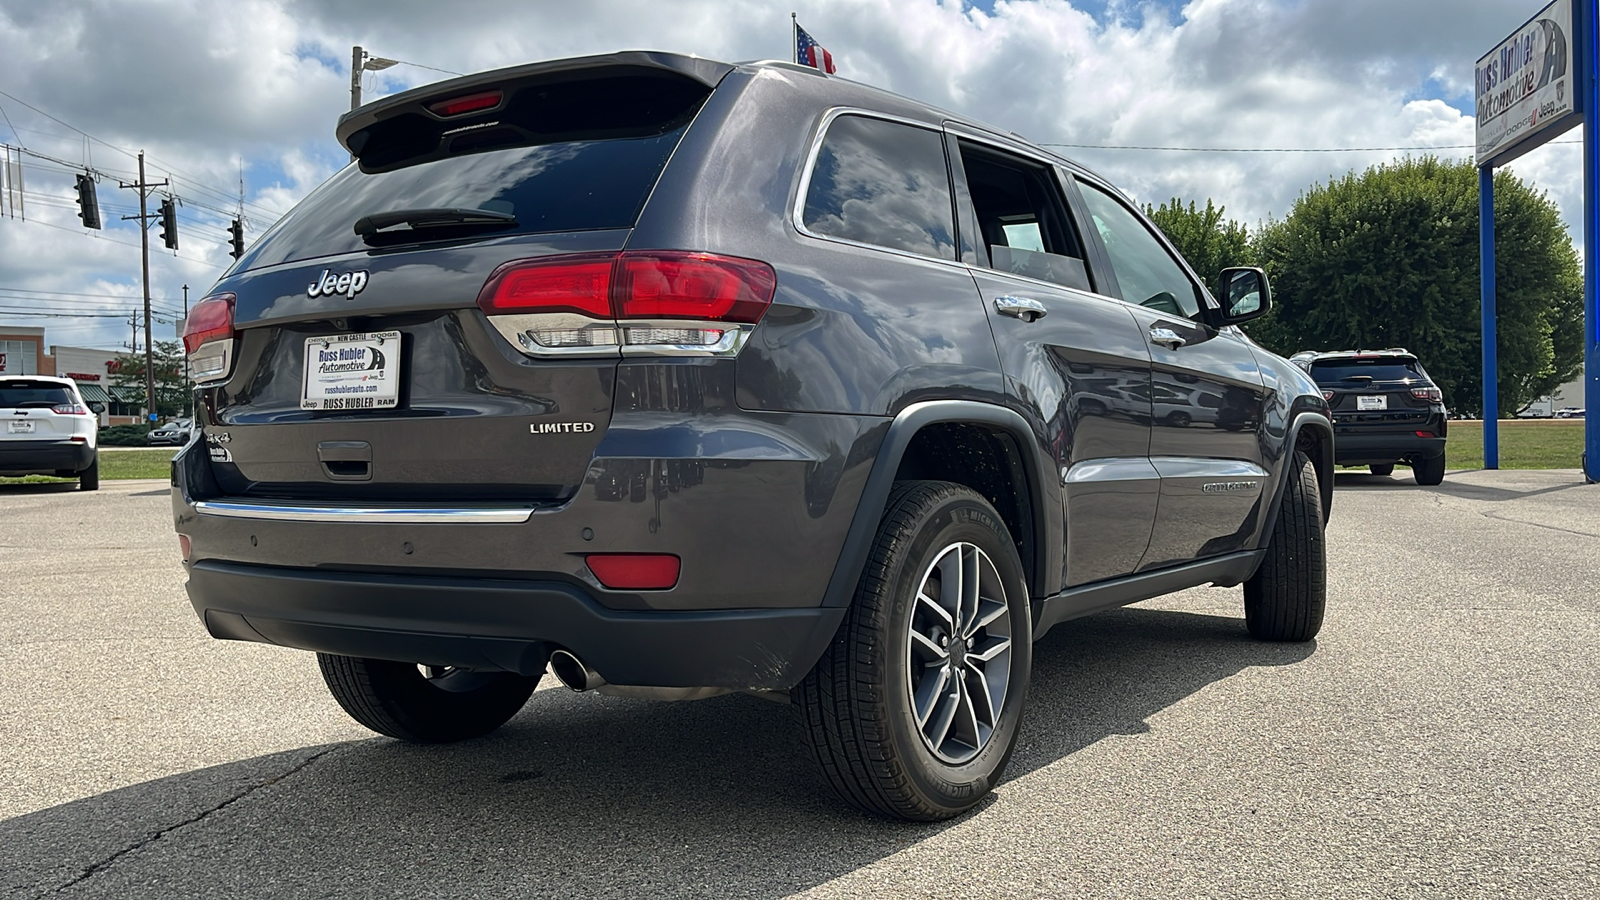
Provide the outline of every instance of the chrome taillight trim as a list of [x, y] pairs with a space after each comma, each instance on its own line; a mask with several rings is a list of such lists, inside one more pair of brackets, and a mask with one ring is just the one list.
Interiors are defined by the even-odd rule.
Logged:
[[[532, 358], [555, 358], [680, 357], [729, 358], [737, 356], [756, 326], [752, 324], [716, 321], [673, 319], [634, 319], [618, 320], [596, 319], [573, 313], [535, 313], [523, 314], [488, 315], [487, 319], [496, 331], [521, 353]], [[648, 329], [711, 330], [722, 332], [720, 339], [712, 344], [627, 344], [628, 331]], [[534, 332], [562, 330], [608, 333], [609, 342], [580, 346], [546, 346], [536, 340]]]
[[264, 501], [196, 501], [193, 506], [198, 514], [226, 518], [318, 523], [383, 524], [514, 524], [527, 522], [535, 511], [529, 507], [503, 508], [473, 508], [421, 506], [395, 507], [332, 505], [313, 505]]

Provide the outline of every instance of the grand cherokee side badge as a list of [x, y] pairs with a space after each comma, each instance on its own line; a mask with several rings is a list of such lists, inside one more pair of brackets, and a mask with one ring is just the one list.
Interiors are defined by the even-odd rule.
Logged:
[[307, 295], [312, 298], [342, 294], [348, 298], [352, 298], [363, 290], [369, 279], [369, 273], [366, 269], [334, 275], [326, 268], [317, 279], [308, 286]]

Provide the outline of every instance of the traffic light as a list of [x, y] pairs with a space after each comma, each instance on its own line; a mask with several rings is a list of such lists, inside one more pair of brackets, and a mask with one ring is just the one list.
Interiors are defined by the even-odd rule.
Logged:
[[162, 241], [167, 248], [173, 250], [178, 249], [178, 233], [176, 217], [176, 206], [173, 198], [167, 198], [162, 201], [159, 208]]
[[87, 173], [81, 173], [76, 176], [76, 188], [78, 196], [79, 216], [85, 228], [100, 230], [102, 226], [98, 207], [95, 183], [91, 175]]
[[243, 255], [244, 245], [242, 222], [240, 218], [235, 218], [229, 226], [230, 242], [231, 246], [230, 255], [236, 259]]

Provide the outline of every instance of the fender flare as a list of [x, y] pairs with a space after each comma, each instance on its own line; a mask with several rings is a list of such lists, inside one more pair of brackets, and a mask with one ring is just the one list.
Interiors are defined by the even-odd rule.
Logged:
[[1308, 428], [1323, 432], [1323, 438], [1320, 442], [1320, 459], [1311, 460], [1318, 474], [1319, 490], [1322, 496], [1324, 524], [1329, 520], [1331, 513], [1334, 467], [1334, 432], [1331, 421], [1322, 413], [1313, 411], [1302, 411], [1293, 418], [1284, 447], [1285, 451], [1273, 497], [1256, 549], [1264, 550], [1268, 547], [1277, 524], [1282, 502], [1286, 494], [1294, 457], [1301, 433]]
[[973, 401], [943, 400], [910, 404], [891, 420], [868, 476], [823, 599], [823, 607], [847, 607], [854, 596], [903, 457], [915, 435], [927, 425], [943, 423], [975, 425], [991, 429], [1007, 440], [1014, 455], [1013, 465], [1026, 480], [1022, 492], [1028, 503], [1024, 516], [1031, 518], [1033, 534], [1019, 538], [1031, 541], [1033, 561], [1029, 573], [1029, 589], [1033, 596], [1048, 595], [1058, 589], [1049, 585], [1049, 572], [1060, 573], [1063, 529], [1059, 487], [1051, 460], [1042, 452], [1027, 421], [1016, 411], [997, 405]]

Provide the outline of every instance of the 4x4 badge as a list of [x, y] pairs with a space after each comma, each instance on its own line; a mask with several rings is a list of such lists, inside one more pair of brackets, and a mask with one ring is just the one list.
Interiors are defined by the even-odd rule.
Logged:
[[326, 268], [316, 281], [312, 282], [308, 287], [307, 293], [309, 297], [330, 296], [341, 293], [348, 298], [352, 298], [363, 290], [369, 279], [369, 273], [366, 269], [334, 275]]

